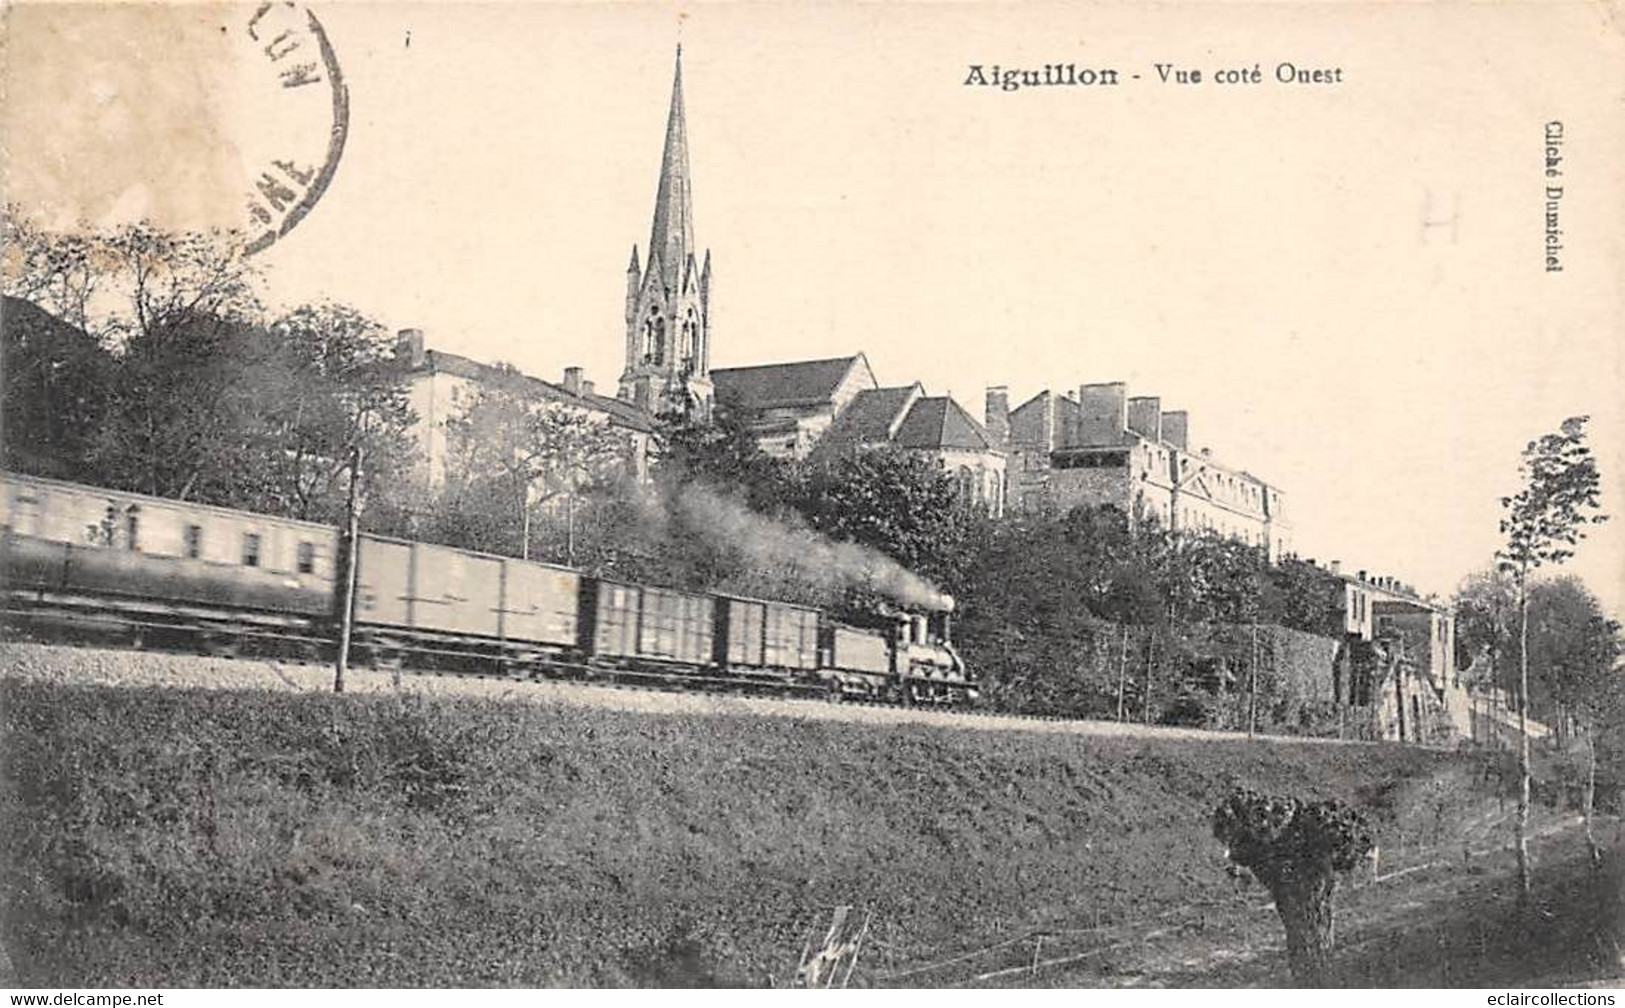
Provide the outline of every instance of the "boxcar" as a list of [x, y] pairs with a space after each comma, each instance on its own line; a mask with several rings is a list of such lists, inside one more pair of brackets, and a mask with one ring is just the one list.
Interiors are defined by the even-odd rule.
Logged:
[[714, 603], [710, 597], [661, 588], [647, 587], [599, 580], [591, 598], [593, 654], [612, 660], [641, 659], [671, 662], [697, 667], [710, 665], [714, 657]]
[[572, 647], [576, 646], [578, 573], [570, 569], [431, 544], [425, 544], [363, 535], [357, 575], [356, 618], [358, 625], [402, 629], [427, 634]]
[[728, 596], [716, 596], [718, 662], [734, 668], [812, 671], [819, 667], [818, 634], [820, 613], [815, 609], [779, 602]]

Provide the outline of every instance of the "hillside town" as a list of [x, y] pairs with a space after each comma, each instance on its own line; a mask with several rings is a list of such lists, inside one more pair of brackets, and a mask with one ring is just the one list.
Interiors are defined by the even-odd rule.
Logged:
[[[1592, 416], [1532, 417], [1547, 433], [1496, 448], [1517, 473], [1477, 541], [1494, 541], [1447, 592], [1413, 518], [1405, 443], [1375, 472], [1322, 447], [1319, 421], [1252, 438], [1234, 420], [1286, 377], [1246, 382], [1243, 394], [1132, 339], [1022, 368], [1040, 325], [948, 373], [927, 355], [966, 353], [925, 323], [904, 342], [835, 312], [775, 343], [729, 327], [745, 244], [698, 217], [681, 44], [666, 79], [616, 81], [665, 107], [649, 229], [605, 256], [607, 299], [547, 288], [603, 328], [531, 324], [516, 299], [457, 329], [440, 285], [385, 310], [346, 289], [303, 300], [272, 264], [365, 254], [393, 288], [404, 250], [350, 227], [326, 245], [278, 245], [326, 199], [352, 127], [426, 136], [451, 165], [541, 126], [492, 113], [492, 133], [436, 133], [428, 95], [530, 26], [587, 16], [537, 4], [396, 23], [388, 5], [346, 11], [375, 44], [348, 82], [317, 14], [268, 4], [238, 14], [46, 10], [19, 49], [61, 61], [60, 42], [173, 15], [178, 39], [241, 46], [253, 88], [291, 118], [322, 169], [279, 155], [254, 183], [247, 231], [154, 219], [74, 224], [45, 204], [7, 204], [0, 267], [0, 850], [0, 986], [175, 991], [222, 988], [593, 987], [1557, 987], [1618, 981], [1625, 849], [1625, 634], [1591, 584], [1564, 566], [1607, 515]], [[524, 183], [591, 216], [648, 199], [603, 175], [535, 171], [580, 153], [550, 134]], [[510, 57], [529, 111], [554, 111], [531, 33]], [[474, 172], [464, 197], [508, 215], [501, 174]], [[1315, 505], [1370, 483], [1392, 500], [1329, 510]], [[117, 133], [127, 95], [99, 81], [90, 89]], [[399, 107], [350, 105], [369, 75]], [[656, 161], [651, 137], [617, 137], [630, 162]], [[1297, 470], [1273, 437], [1331, 465]], [[1359, 515], [1377, 528], [1327, 529], [1326, 514]], [[396, 143], [389, 170], [428, 170]], [[472, 284], [475, 267], [458, 262], [444, 284]], [[525, 245], [506, 281], [536, 270]], [[1300, 72], [1342, 87], [1343, 69]], [[1199, 70], [1158, 74], [1195, 89]], [[537, 210], [527, 236], [556, 226]]]
[[[611, 398], [577, 367], [567, 367], [557, 381], [513, 373], [431, 347], [431, 336], [414, 328], [400, 331], [395, 349], [409, 376], [415, 437], [429, 481], [442, 481], [447, 470], [447, 423], [485, 385], [510, 382], [531, 400], [575, 411], [625, 435], [632, 471], [647, 479], [653, 431], [671, 415], [709, 420], [720, 406], [731, 413], [766, 456], [800, 461], [888, 445], [946, 473], [960, 501], [994, 518], [1106, 506], [1170, 532], [1220, 536], [1259, 550], [1269, 564], [1294, 558], [1283, 489], [1199, 445], [1187, 410], [1166, 409], [1155, 395], [1132, 396], [1124, 382], [1088, 382], [1071, 389], [1038, 391], [1012, 409], [1006, 385], [988, 384], [981, 420], [950, 395], [930, 395], [918, 380], [879, 379], [866, 351], [843, 357], [712, 368], [712, 254], [697, 244], [680, 50], [676, 60], [646, 256], [634, 244], [627, 269], [625, 365]], [[1505, 695], [1472, 698], [1457, 664], [1454, 616], [1448, 603], [1422, 596], [1395, 576], [1306, 559], [1326, 583], [1331, 605], [1325, 624], [1330, 655], [1315, 691], [1321, 700], [1372, 710], [1378, 738], [1423, 739], [1495, 737], [1511, 718]], [[1375, 658], [1385, 637], [1405, 634], [1413, 643], [1403, 654]], [[1377, 672], [1378, 660], [1397, 664]]]

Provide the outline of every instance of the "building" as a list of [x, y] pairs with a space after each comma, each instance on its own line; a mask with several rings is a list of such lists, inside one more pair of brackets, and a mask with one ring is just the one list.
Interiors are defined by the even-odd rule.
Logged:
[[561, 383], [554, 383], [461, 356], [427, 348], [422, 330], [410, 329], [398, 333], [395, 357], [406, 371], [409, 402], [417, 417], [413, 433], [421, 453], [425, 475], [432, 486], [445, 480], [448, 459], [447, 422], [465, 409], [479, 389], [502, 381], [541, 406], [553, 405], [582, 412], [625, 433], [628, 447], [628, 469], [641, 477], [647, 473], [650, 442], [655, 423], [649, 415], [624, 401], [599, 395], [577, 367], [566, 368]]
[[1158, 396], [1130, 397], [1124, 382], [1080, 385], [1076, 395], [1043, 390], [1012, 411], [1003, 385], [987, 389], [985, 427], [1008, 453], [1011, 506], [1026, 510], [1111, 505], [1122, 509], [1134, 521], [1156, 521], [1167, 529], [1218, 533], [1264, 549], [1272, 562], [1291, 548], [1281, 490], [1247, 471], [1222, 464], [1206, 449], [1192, 450], [1187, 412], [1163, 410]]
[[1371, 709], [1380, 737], [1404, 741], [1434, 742], [1469, 736], [1473, 730], [1471, 698], [1455, 660], [1455, 616], [1449, 607], [1420, 596], [1413, 588], [1393, 577], [1358, 572], [1346, 575], [1337, 560], [1321, 568], [1336, 587], [1331, 598], [1335, 628], [1341, 630], [1342, 642], [1333, 669], [1333, 692], [1337, 703]]
[[763, 452], [778, 458], [805, 458], [839, 416], [859, 394], [879, 387], [865, 354], [847, 357], [718, 369], [710, 373], [717, 399], [737, 412]]
[[627, 272], [625, 311], [626, 340], [625, 367], [619, 381], [618, 397], [653, 415], [675, 414], [703, 419], [710, 415], [713, 392], [710, 370], [711, 317], [709, 312], [712, 274], [709, 250], [700, 259], [694, 237], [694, 218], [682, 80], [681, 49], [679, 45], [647, 256], [640, 267], [638, 247], [633, 246]]
[[949, 396], [927, 396], [918, 381], [909, 386], [870, 388], [859, 392], [840, 410], [814, 449], [814, 456], [886, 445], [933, 461], [952, 478], [961, 500], [983, 508], [996, 517], [1003, 515], [1006, 498], [1006, 455], [985, 428]]

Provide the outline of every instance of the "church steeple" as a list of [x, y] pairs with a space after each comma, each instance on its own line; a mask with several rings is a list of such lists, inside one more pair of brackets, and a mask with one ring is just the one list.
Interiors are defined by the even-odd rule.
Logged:
[[704, 269], [696, 268], [697, 251], [693, 231], [692, 189], [683, 92], [681, 51], [678, 47], [647, 259], [640, 270], [635, 245], [627, 272], [626, 327], [626, 366], [620, 381], [619, 396], [657, 414], [674, 412], [708, 417], [713, 389], [709, 377], [709, 252], [704, 253]]
[[692, 196], [682, 84], [681, 45], [677, 49], [676, 62], [656, 201], [649, 245], [651, 255], [659, 255], [663, 281], [668, 288], [677, 289], [682, 279], [681, 270], [694, 249]]

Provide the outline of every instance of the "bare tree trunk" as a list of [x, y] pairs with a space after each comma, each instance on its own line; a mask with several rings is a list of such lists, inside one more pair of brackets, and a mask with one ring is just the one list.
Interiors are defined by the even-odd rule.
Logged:
[[1531, 766], [1527, 716], [1529, 702], [1527, 566], [1520, 572], [1518, 583], [1520, 677], [1519, 698], [1519, 801], [1514, 823], [1514, 837], [1517, 861], [1520, 900], [1527, 900], [1531, 889], [1531, 879], [1528, 850], [1527, 834], [1531, 797]]
[[1270, 886], [1278, 914], [1285, 928], [1289, 965], [1294, 983], [1304, 987], [1322, 987], [1328, 984], [1327, 969], [1333, 944], [1333, 898], [1337, 879], [1328, 866], [1326, 871], [1305, 877], [1291, 872], [1276, 879]]
[[1125, 623], [1121, 628], [1120, 663], [1117, 696], [1117, 719], [1120, 723], [1125, 717], [1125, 697], [1128, 635], [1128, 628]]
[[1583, 814], [1586, 836], [1592, 860], [1594, 865], [1600, 864], [1602, 859], [1602, 851], [1596, 840], [1593, 829], [1593, 817], [1596, 771], [1595, 724], [1587, 726], [1586, 732], [1588, 755], [1588, 764], [1587, 777], [1583, 792]]

